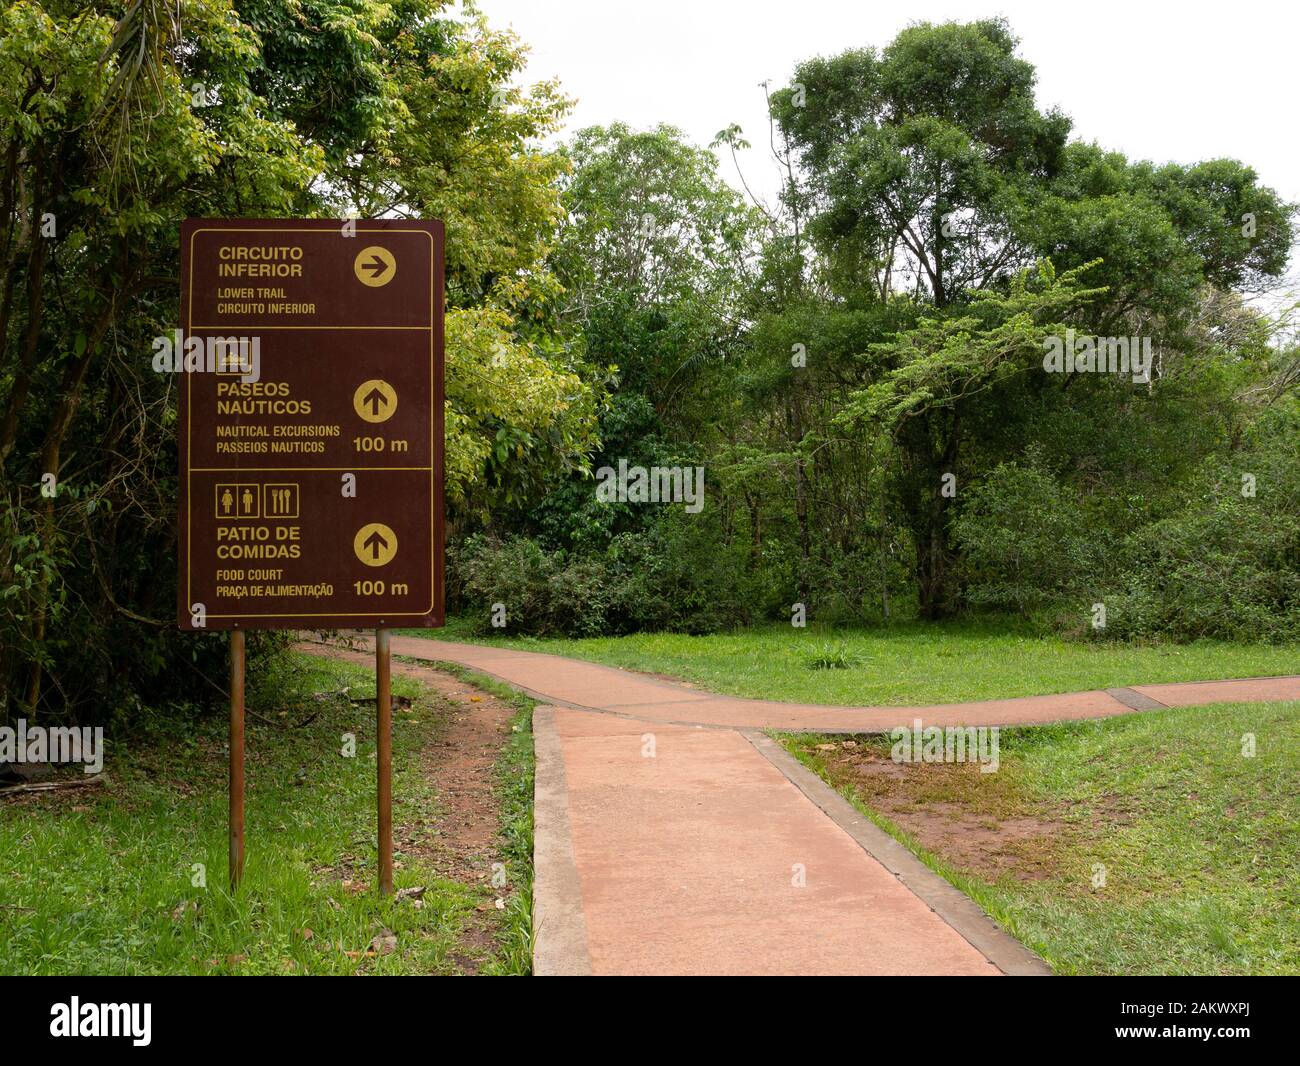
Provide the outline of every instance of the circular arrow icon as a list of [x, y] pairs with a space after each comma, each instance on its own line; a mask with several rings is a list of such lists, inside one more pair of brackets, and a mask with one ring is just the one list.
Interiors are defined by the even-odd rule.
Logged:
[[358, 416], [369, 423], [378, 423], [386, 421], [395, 413], [397, 405], [397, 395], [394, 388], [383, 379], [369, 379], [358, 386], [353, 395], [353, 407]]
[[397, 537], [392, 528], [380, 523], [371, 523], [362, 527], [355, 535], [353, 545], [354, 553], [361, 562], [368, 566], [376, 567], [386, 565], [396, 556], [398, 544]]
[[389, 250], [381, 246], [368, 246], [360, 251], [354, 261], [354, 273], [362, 283], [370, 287], [380, 287], [387, 284], [395, 276], [396, 268], [395, 258]]

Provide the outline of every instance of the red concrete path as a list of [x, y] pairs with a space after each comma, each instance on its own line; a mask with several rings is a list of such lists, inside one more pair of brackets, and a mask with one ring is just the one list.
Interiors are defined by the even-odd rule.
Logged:
[[926, 725], [1020, 725], [1109, 716], [1160, 706], [1185, 706], [1224, 701], [1272, 701], [1300, 699], [1300, 676], [1137, 686], [1133, 688], [915, 707], [845, 707], [746, 699], [712, 694], [678, 683], [631, 671], [548, 654], [412, 637], [392, 636], [392, 653], [421, 659], [454, 662], [498, 678], [546, 702], [576, 709], [601, 711], [649, 722], [786, 730], [870, 732], [887, 730], [921, 718]]
[[537, 755], [535, 919], [537, 927], [534, 962], [537, 974], [1028, 974], [1048, 972], [1046, 966], [1000, 930], [968, 899], [937, 877], [756, 729], [876, 731], [922, 719], [926, 724], [1009, 725], [1131, 713], [1137, 709], [1218, 701], [1300, 699], [1300, 677], [1195, 683], [914, 708], [854, 708], [790, 704], [718, 696], [633, 672], [550, 655], [394, 635], [394, 654], [460, 664], [496, 677], [548, 703], [534, 713]]
[[[562, 748], [573, 861], [579, 873], [590, 971], [597, 974], [997, 974], [988, 960], [804, 796], [737, 731], [655, 725], [586, 712], [557, 709], [552, 714]], [[542, 933], [535, 967], [541, 972], [565, 972], [576, 960], [555, 956]], [[541, 928], [546, 928], [549, 885], [535, 884]]]

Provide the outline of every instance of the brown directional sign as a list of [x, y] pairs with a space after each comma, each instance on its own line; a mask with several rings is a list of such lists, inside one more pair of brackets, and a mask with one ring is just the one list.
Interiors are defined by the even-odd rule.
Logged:
[[178, 621], [183, 629], [429, 626], [443, 622], [443, 228], [440, 222], [249, 220], [187, 220], [182, 227], [182, 335], [166, 338], [180, 390], [180, 444]]

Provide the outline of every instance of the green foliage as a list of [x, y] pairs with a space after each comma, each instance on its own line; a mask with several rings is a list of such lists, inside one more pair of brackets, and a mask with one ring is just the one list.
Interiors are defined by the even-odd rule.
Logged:
[[[697, 384], [731, 349], [739, 332], [738, 305], [742, 300], [757, 236], [757, 216], [719, 176], [713, 153], [685, 143], [679, 130], [665, 126], [642, 132], [619, 123], [579, 131], [565, 150], [573, 170], [563, 181], [563, 204], [568, 214], [550, 261], [566, 288], [563, 314], [581, 330], [589, 360], [617, 371], [618, 398], [643, 398], [652, 406], [662, 436], [698, 438], [709, 423], [709, 412], [700, 410]], [[627, 456], [639, 439], [630, 426], [602, 425], [604, 456]]]
[[1199, 639], [1294, 641], [1300, 636], [1300, 409], [1294, 407], [1272, 412], [1256, 426], [1248, 447], [1231, 457], [1210, 460], [1193, 483], [1186, 503], [1171, 515], [1133, 532], [1128, 544], [1129, 570], [1117, 598], [1107, 597], [1107, 636], [1123, 637], [1153, 635], [1180, 640]]
[[1002, 464], [970, 492], [955, 527], [965, 563], [966, 593], [971, 603], [1029, 613], [1057, 611], [1075, 631], [1094, 632], [1081, 622], [1095, 601], [1106, 606], [1106, 626], [1092, 635], [1106, 639], [1235, 640], [1293, 641], [1300, 635], [1300, 431], [1300, 413], [1293, 407], [1265, 412], [1234, 454], [1208, 457], [1172, 498], [1156, 493], [1147, 499], [1107, 500], [1094, 483], [1090, 496], [1080, 495], [1080, 486], [1050, 472], [1039, 454], [1028, 465]]
[[959, 417], [971, 400], [1013, 376], [1042, 368], [1043, 338], [1065, 333], [1061, 318], [1104, 290], [1083, 288], [1078, 277], [1088, 266], [1057, 276], [1050, 261], [1043, 261], [1034, 272], [1022, 271], [1012, 280], [1008, 292], [977, 292], [961, 316], [924, 316], [917, 325], [876, 346], [885, 365], [895, 367], [874, 384], [854, 394], [836, 419], [836, 423], [859, 428], [868, 424], [884, 434], [895, 434], [905, 421], [938, 409]]
[[[225, 722], [173, 713], [134, 723], [130, 736], [109, 729], [107, 765], [114, 787], [85, 790], [65, 802], [56, 797], [0, 805], [0, 910], [5, 914], [5, 935], [0, 940], [0, 969], [10, 974], [393, 974], [526, 973], [530, 962], [525, 935], [532, 887], [529, 854], [518, 851], [531, 826], [531, 737], [523, 714], [501, 755], [502, 793], [499, 797], [508, 891], [458, 872], [450, 877], [444, 856], [432, 854], [431, 829], [443, 815], [445, 799], [431, 785], [427, 764], [429, 748], [442, 745], [456, 706], [396, 671], [392, 691], [411, 705], [393, 719], [394, 818], [424, 838], [416, 848], [400, 837], [396, 888], [424, 887], [422, 909], [375, 892], [374, 676], [371, 668], [290, 655], [279, 700], [266, 703], [248, 720], [247, 868], [238, 894], [227, 888]], [[386, 929], [396, 934], [396, 951], [366, 955], [373, 936]], [[356, 757], [342, 757], [340, 736], [351, 732], [357, 739]], [[350, 891], [347, 881], [367, 883], [367, 891]], [[492, 905], [500, 895], [507, 899], [504, 913]]]
[[[963, 606], [960, 549], [951, 537], [963, 502], [942, 493], [947, 478], [970, 484], [1033, 447], [1091, 451], [1097, 476], [1143, 484], [1138, 497], [1165, 491], [1178, 451], [1164, 443], [1196, 426], [1224, 439], [1239, 430], [1243, 413], [1232, 378], [1260, 370], [1270, 339], [1246, 326], [1225, 288], [1266, 283], [1284, 272], [1296, 209], [1260, 183], [1251, 168], [1231, 160], [1157, 167], [1069, 139], [1070, 121], [1034, 105], [1034, 72], [1004, 20], [912, 25], [883, 50], [859, 48], [800, 64], [789, 87], [772, 94], [772, 113], [795, 165], [785, 201], [805, 224], [816, 254], [808, 284], [774, 311], [808, 320], [807, 304], [821, 302], [827, 310], [903, 305], [912, 317], [863, 340], [856, 363], [838, 363], [833, 377], [796, 373], [765, 411], [786, 437], [778, 451], [804, 458], [834, 448], [828, 460], [850, 475], [834, 482], [878, 486], [884, 497], [876, 535], [882, 538], [889, 519], [904, 529], [920, 612], [934, 619]], [[1157, 353], [1156, 379], [1144, 398], [1103, 383], [1041, 373], [1042, 341], [1071, 327], [1081, 334], [1146, 335]], [[838, 507], [814, 490], [819, 471], [796, 457], [792, 509], [808, 556], [815, 553], [808, 541]], [[1106, 453], [1089, 442], [1114, 439], [1117, 423], [1160, 445], [1144, 478], [1119, 448]], [[810, 330], [797, 340], [816, 353], [823, 333]], [[1094, 513], [1116, 519], [1121, 537], [1132, 516]], [[1193, 393], [1202, 414], [1188, 417]]]
[[[800, 65], [793, 86], [772, 95], [773, 115], [793, 162], [780, 220], [769, 213], [759, 260], [746, 266], [727, 219], [741, 220], [730, 195], [714, 189], [713, 164], [664, 128], [639, 135], [620, 126], [586, 131], [575, 140], [565, 198], [574, 216], [552, 261], [567, 283], [590, 355], [619, 367], [619, 385], [602, 417], [603, 456], [651, 465], [685, 455], [706, 466], [718, 519], [682, 519], [716, 534], [715, 569], [745, 556], [754, 617], [780, 617], [796, 601], [839, 623], [917, 611], [929, 619], [967, 607], [1060, 613], [1076, 629], [1081, 601], [1119, 588], [1130, 534], [1175, 512], [1201, 463], [1232, 448], [1256, 414], [1240, 397], [1292, 388], [1269, 323], [1220, 286], [1276, 275], [1284, 264], [1291, 209], [1232, 161], [1157, 168], [1069, 140], [1069, 121], [1033, 105], [1034, 74], [1004, 22], [912, 26], [883, 52], [861, 49]], [[605, 561], [619, 537], [647, 535], [656, 521], [633, 506], [598, 506], [585, 482], [574, 477], [524, 519], [543, 547]], [[1156, 334], [1156, 377], [1145, 389], [1107, 375], [1071, 377], [1043, 372], [1045, 339], [1103, 329]], [[622, 632], [629, 615], [592, 590], [606, 632]], [[719, 308], [739, 308], [745, 326], [729, 331]], [[733, 125], [715, 143], [736, 146], [744, 136]], [[805, 228], [815, 254], [802, 262]], [[1027, 452], [1042, 458], [1023, 469], [1016, 464]]]
[[[593, 448], [604, 372], [593, 371], [559, 321], [559, 285], [543, 261], [561, 218], [562, 156], [540, 147], [570, 106], [552, 83], [518, 88], [525, 50], [512, 34], [492, 30], [480, 15], [442, 0], [140, 0], [136, 3], [17, 0], [0, 11], [0, 371], [0, 707], [89, 719], [142, 713], [140, 704], [218, 693], [223, 655], [221, 640], [174, 633], [175, 382], [151, 370], [151, 340], [177, 326], [178, 226], [185, 217], [272, 216], [354, 218], [380, 215], [441, 218], [448, 230], [447, 491], [453, 516], [536, 495], [548, 478], [583, 469]], [[57, 496], [38, 492], [46, 474], [57, 474]]]
[[1106, 545], [1100, 542], [1080, 503], [1039, 462], [1022, 465], [1012, 463], [997, 466], [986, 479], [971, 490], [956, 524], [956, 538], [962, 549], [966, 570], [966, 595], [972, 603], [996, 609], [1012, 609], [1027, 617], [1033, 609], [1056, 605], [1081, 592], [1103, 563]]
[[641, 132], [617, 123], [579, 131], [566, 150], [573, 172], [564, 181], [564, 202], [570, 215], [553, 256], [576, 309], [585, 313], [604, 300], [627, 294], [637, 308], [658, 307], [671, 314], [698, 319], [705, 329], [721, 309], [719, 302], [735, 298], [753, 247], [756, 219], [718, 175], [714, 154], [684, 142], [681, 132], [667, 125]]
[[667, 126], [639, 132], [619, 124], [580, 131], [565, 150], [573, 169], [562, 182], [566, 219], [548, 262], [565, 286], [560, 316], [574, 328], [587, 363], [600, 366], [609, 391], [598, 411], [600, 445], [590, 464], [557, 471], [544, 499], [495, 493], [493, 512], [484, 530], [509, 529], [525, 539], [468, 542], [451, 556], [453, 575], [487, 626], [486, 604], [506, 602], [508, 626], [518, 632], [593, 633], [641, 628], [713, 629], [750, 615], [739, 601], [729, 543], [720, 552], [709, 538], [719, 530], [710, 517], [667, 518], [656, 508], [598, 501], [589, 472], [604, 465], [697, 466], [700, 441], [713, 436], [717, 413], [708, 392], [727, 375], [727, 361], [741, 331], [739, 311], [757, 233], [754, 215], [718, 175], [716, 159]]
[[533, 498], [550, 477], [588, 468], [588, 456], [598, 443], [596, 417], [600, 402], [584, 367], [560, 346], [520, 338], [510, 313], [499, 307], [485, 306], [449, 314], [446, 320], [448, 400], [446, 412], [446, 493], [452, 503], [483, 511], [490, 502], [509, 504]]
[[604, 630], [608, 603], [605, 569], [596, 559], [567, 560], [562, 552], [549, 552], [527, 538], [515, 537], [498, 544], [476, 536], [459, 545], [453, 558], [466, 600], [473, 605], [475, 619], [480, 631], [524, 632], [538, 634], [594, 634]]
[[[475, 536], [457, 547], [454, 563], [461, 586], [461, 601], [480, 635], [587, 636], [645, 631], [712, 632], [753, 621], [756, 585], [746, 572], [743, 555], [718, 552], [716, 544], [688, 521], [667, 518], [642, 532], [616, 535], [601, 554], [547, 549], [523, 536], [498, 542]], [[504, 607], [504, 625], [494, 625], [494, 606]]]
[[[903, 31], [884, 52], [856, 48], [831, 59], [815, 59], [798, 67], [792, 80], [805, 88], [801, 97], [788, 87], [773, 94], [773, 113], [801, 159], [815, 212], [810, 229], [828, 260], [835, 287], [860, 288], [862, 272], [888, 271], [897, 260], [901, 282], [939, 307], [960, 299], [966, 290], [991, 286], [1032, 264], [1033, 254], [1013, 230], [1014, 215], [1059, 165], [1071, 123], [1059, 113], [1038, 113], [1033, 102], [1034, 70], [1015, 53], [1017, 41], [1003, 21], [987, 20], [968, 24], [917, 24]], [[882, 296], [890, 288], [873, 278]]]

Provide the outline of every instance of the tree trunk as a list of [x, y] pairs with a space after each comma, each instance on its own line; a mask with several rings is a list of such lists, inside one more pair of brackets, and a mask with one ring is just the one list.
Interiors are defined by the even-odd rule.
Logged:
[[955, 473], [960, 441], [959, 425], [955, 416], [929, 415], [915, 420], [900, 443], [908, 467], [903, 493], [915, 551], [915, 575], [918, 587], [920, 616], [925, 620], [934, 621], [950, 616], [956, 607], [956, 597], [951, 587], [953, 550], [950, 539], [949, 506], [951, 498], [943, 495], [943, 474]]
[[[61, 447], [78, 407], [87, 371], [113, 318], [116, 304], [114, 295], [110, 295], [91, 328], [82, 353], [66, 365], [59, 392], [59, 399], [42, 448], [39, 473], [54, 475], [55, 495], [44, 498], [42, 526], [44, 544], [47, 551], [53, 550], [56, 531], [55, 512], [61, 461]], [[45, 641], [49, 609], [50, 581], [48, 571], [43, 571], [38, 585], [32, 635], [35, 645], [39, 647]], [[29, 715], [33, 721], [37, 713], [41, 689], [43, 668], [38, 658], [30, 663], [25, 702]], [[125, 278], [123, 288], [129, 288], [129, 280]]]

